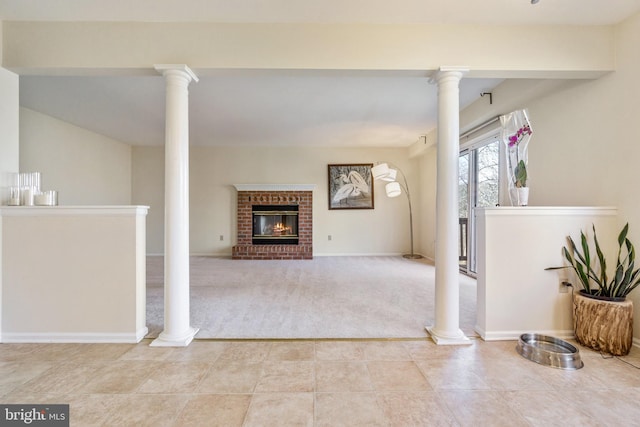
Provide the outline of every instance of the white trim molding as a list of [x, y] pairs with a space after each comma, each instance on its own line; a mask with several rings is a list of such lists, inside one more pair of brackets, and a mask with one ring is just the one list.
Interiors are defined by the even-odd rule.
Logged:
[[[531, 330], [514, 330], [492, 331], [488, 332], [477, 326], [474, 329], [481, 339], [485, 341], [503, 341], [507, 340], [509, 341], [513, 340], [517, 341], [523, 333], [531, 333]], [[551, 336], [567, 340], [575, 339], [575, 334], [573, 330], [569, 329], [570, 330], [549, 330], [537, 331], [535, 332], [544, 335]]]
[[314, 184], [232, 184], [238, 191], [313, 191], [316, 185]]
[[36, 333], [26, 332], [5, 332], [3, 335], [3, 343], [139, 343], [148, 333], [148, 328], [145, 327], [133, 333], [74, 333], [58, 333], [40, 332]]
[[568, 207], [560, 206], [518, 206], [514, 207], [506, 206], [488, 207], [478, 208], [484, 211], [486, 216], [498, 216], [502, 215], [507, 216], [585, 216], [599, 215], [600, 216], [616, 216], [618, 212], [616, 207], [602, 206], [584, 206]]

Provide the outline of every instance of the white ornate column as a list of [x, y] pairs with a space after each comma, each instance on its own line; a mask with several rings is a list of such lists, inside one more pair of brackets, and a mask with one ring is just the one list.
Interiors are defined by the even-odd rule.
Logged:
[[436, 241], [435, 262], [436, 272], [435, 295], [435, 325], [426, 328], [436, 344], [447, 345], [472, 343], [459, 328], [459, 275], [458, 250], [458, 177], [459, 137], [459, 82], [467, 69], [455, 67], [442, 67], [432, 80], [438, 83], [438, 119], [437, 168], [436, 221]]
[[164, 330], [150, 345], [172, 347], [187, 346], [199, 330], [190, 326], [190, 299], [189, 287], [190, 283], [189, 266], [189, 122], [188, 85], [193, 80], [198, 81], [197, 76], [185, 65], [156, 65], [155, 69], [165, 77], [166, 96], [165, 139], [165, 220], [164, 300]]

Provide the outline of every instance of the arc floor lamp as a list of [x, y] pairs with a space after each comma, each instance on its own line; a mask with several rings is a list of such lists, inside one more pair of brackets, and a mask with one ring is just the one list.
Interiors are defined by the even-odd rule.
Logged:
[[[412, 209], [410, 194], [408, 184], [404, 173], [396, 166], [391, 163], [384, 163], [380, 162], [371, 168], [372, 174], [374, 180], [388, 181], [385, 187], [386, 196], [391, 198], [400, 196], [403, 192], [406, 194], [409, 206], [410, 246], [411, 250], [409, 254], [404, 254], [403, 257], [410, 259], [420, 259], [424, 256], [414, 253], [413, 232]], [[403, 182], [397, 180], [399, 172]]]

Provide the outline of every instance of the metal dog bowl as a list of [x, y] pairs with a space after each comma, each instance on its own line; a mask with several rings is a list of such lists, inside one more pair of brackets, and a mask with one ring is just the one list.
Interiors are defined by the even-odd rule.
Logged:
[[583, 363], [580, 356], [579, 351], [576, 347], [565, 341], [560, 339], [544, 335], [527, 333], [521, 335], [517, 344], [516, 349], [519, 354], [528, 359], [539, 364], [556, 368], [568, 370], [575, 370], [583, 367]]

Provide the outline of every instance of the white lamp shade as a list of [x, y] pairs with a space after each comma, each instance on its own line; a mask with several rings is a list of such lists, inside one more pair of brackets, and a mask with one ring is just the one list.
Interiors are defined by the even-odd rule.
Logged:
[[402, 193], [400, 184], [397, 182], [391, 182], [387, 184], [386, 184], [385, 188], [386, 194], [390, 198], [399, 196]]
[[379, 178], [382, 179], [380, 180], [391, 182], [396, 180], [397, 172], [397, 170], [395, 169], [388, 169], [388, 173], [387, 176]]
[[371, 168], [371, 170], [374, 180], [382, 179], [386, 178], [389, 174], [389, 168], [387, 164], [385, 163], [381, 163]]

